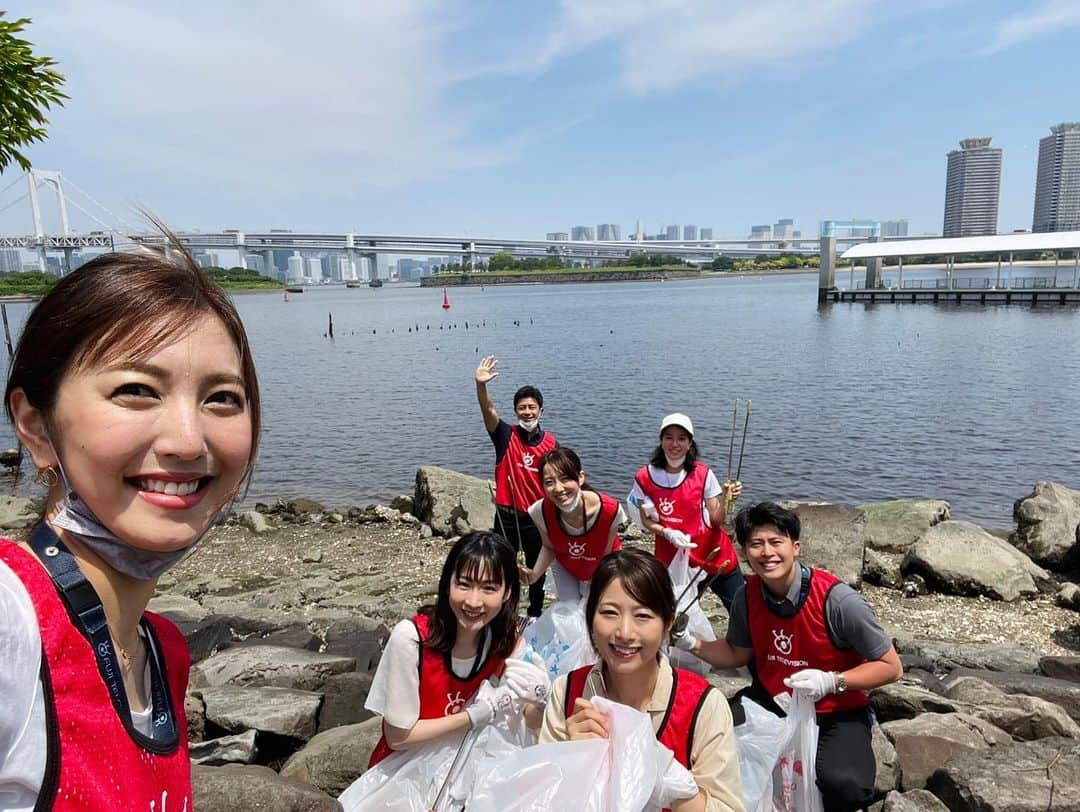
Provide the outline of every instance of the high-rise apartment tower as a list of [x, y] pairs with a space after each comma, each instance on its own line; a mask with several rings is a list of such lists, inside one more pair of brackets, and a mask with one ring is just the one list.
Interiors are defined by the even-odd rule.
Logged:
[[995, 235], [997, 231], [1002, 153], [1002, 149], [990, 147], [991, 138], [967, 138], [960, 142], [960, 149], [948, 152], [946, 191], [943, 230], [943, 237], [961, 237]]
[[1047, 232], [1080, 230], [1080, 122], [1060, 123], [1051, 128], [1051, 134], [1040, 140], [1032, 232]]

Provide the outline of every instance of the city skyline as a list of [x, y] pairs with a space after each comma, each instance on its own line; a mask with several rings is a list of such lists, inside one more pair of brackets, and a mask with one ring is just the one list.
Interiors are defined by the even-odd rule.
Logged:
[[[317, 0], [300, 15], [284, 3], [265, 2], [257, 15], [164, 2], [110, 1], [108, 28], [92, 39], [100, 9], [66, 0], [24, 5], [36, 51], [57, 58], [71, 100], [50, 114], [49, 139], [28, 152], [36, 167], [60, 171], [128, 221], [141, 204], [178, 229], [241, 227], [538, 236], [576, 224], [620, 224], [625, 238], [639, 218], [653, 234], [671, 223], [708, 223], [718, 238], [746, 236], [751, 225], [790, 216], [810, 234], [815, 224], [836, 217], [906, 217], [915, 235], [941, 229], [941, 162], [950, 145], [970, 133], [990, 133], [1004, 153], [998, 231], [1031, 227], [1039, 141], [1051, 126], [1079, 117], [1080, 93], [1066, 71], [1045, 71], [1047, 63], [1071, 63], [1080, 7], [1062, 0], [1028, 3], [921, 0], [902, 6], [844, 1], [820, 8], [779, 0], [722, 4], [677, 0], [668, 8], [601, 0], [508, 7], [412, 0], [379, 10]], [[4, 211], [0, 231], [26, 232], [25, 211]], [[304, 42], [320, 42], [300, 59], [282, 59]], [[71, 219], [83, 228], [101, 227], [74, 211]], [[491, 43], [480, 50], [459, 47], [471, 39]]]

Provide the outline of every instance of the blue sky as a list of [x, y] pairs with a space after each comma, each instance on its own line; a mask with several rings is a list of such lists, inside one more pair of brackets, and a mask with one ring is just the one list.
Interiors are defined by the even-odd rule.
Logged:
[[[990, 0], [827, 0], [815, 3], [772, 0], [597, 0], [522, 3], [419, 0], [332, 2], [161, 3], [155, 0], [78, 1], [10, 5], [8, 15], [32, 17], [29, 38], [67, 74], [70, 102], [53, 114], [49, 141], [28, 151], [37, 169], [55, 169], [128, 222], [136, 205], [148, 207], [177, 229], [236, 227], [536, 237], [580, 223], [616, 222], [629, 232], [638, 217], [650, 233], [672, 222], [714, 227], [717, 236], [745, 236], [751, 224], [793, 216], [804, 232], [814, 232], [820, 219], [850, 217], [909, 218], [913, 233], [941, 232], [946, 153], [963, 137], [990, 135], [1004, 151], [999, 231], [1030, 227], [1038, 140], [1060, 121], [1080, 119], [1079, 0], [1021, 3]], [[29, 215], [20, 205], [0, 215], [4, 233], [29, 231]], [[72, 217], [80, 227], [97, 227], [76, 208]], [[76, 193], [75, 201], [107, 218]]]

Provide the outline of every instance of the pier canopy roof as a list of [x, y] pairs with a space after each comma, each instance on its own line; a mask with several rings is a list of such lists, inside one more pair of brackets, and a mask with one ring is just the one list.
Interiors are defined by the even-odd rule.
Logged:
[[911, 239], [859, 243], [846, 250], [841, 256], [846, 259], [878, 258], [913, 256], [949, 256], [953, 255], [1042, 251], [1071, 251], [1080, 250], [1080, 231], [1024, 233], [974, 237]]

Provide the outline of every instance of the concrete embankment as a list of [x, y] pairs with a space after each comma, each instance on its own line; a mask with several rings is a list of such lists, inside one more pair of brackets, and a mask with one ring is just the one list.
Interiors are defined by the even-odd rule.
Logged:
[[663, 281], [676, 279], [697, 278], [713, 274], [696, 269], [686, 270], [652, 269], [645, 268], [607, 271], [601, 270], [590, 271], [540, 272], [521, 274], [503, 274], [492, 272], [432, 276], [421, 280], [421, 287], [444, 287], [531, 284], [553, 284], [640, 281]]

